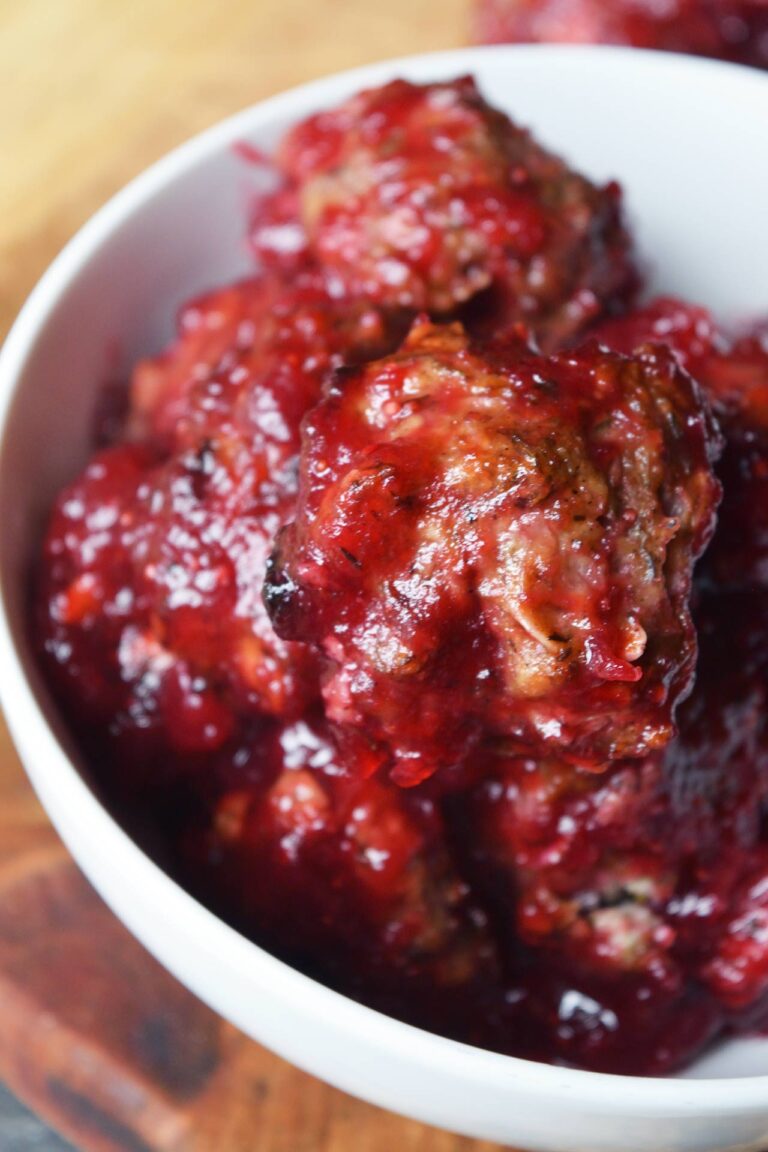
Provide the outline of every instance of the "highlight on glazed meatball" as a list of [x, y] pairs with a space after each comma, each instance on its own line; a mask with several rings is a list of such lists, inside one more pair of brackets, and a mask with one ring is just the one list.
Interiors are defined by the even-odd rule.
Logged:
[[715, 585], [722, 587], [768, 586], [768, 324], [762, 323], [734, 340], [725, 339], [706, 310], [672, 298], [661, 298], [627, 316], [603, 323], [594, 330], [594, 337], [610, 348], [629, 354], [647, 343], [668, 346], [706, 392], [725, 436], [725, 448], [717, 469], [724, 491], [717, 532], [703, 565]]
[[653, 0], [475, 0], [473, 15], [473, 37], [478, 43], [541, 42], [625, 45], [640, 48], [665, 50], [718, 58], [764, 68], [768, 68], [768, 7], [763, 0]]
[[597, 349], [547, 359], [521, 344], [473, 345], [459, 324], [439, 327], [422, 320], [396, 355], [339, 375], [305, 425], [299, 500], [294, 520], [281, 534], [264, 589], [277, 634], [314, 643], [328, 661], [323, 690], [328, 717], [351, 738], [379, 749], [395, 780], [410, 785], [459, 760], [485, 730], [534, 755], [561, 752], [570, 761], [602, 769], [606, 760], [642, 755], [669, 742], [676, 703], [690, 688], [696, 645], [688, 607], [693, 563], [710, 539], [719, 491], [711, 466], [720, 443], [695, 385], [666, 350], [650, 351], [633, 360]]
[[448, 314], [484, 290], [495, 289], [506, 321], [528, 323], [543, 344], [551, 346], [569, 337], [596, 316], [623, 309], [638, 285], [616, 186], [596, 187], [539, 146], [530, 135], [484, 101], [471, 78], [420, 86], [400, 80], [356, 95], [341, 106], [313, 116], [290, 132], [277, 153], [286, 182], [271, 203], [260, 209], [253, 240], [262, 259], [280, 265], [308, 254], [334, 279], [336, 292], [390, 306]]

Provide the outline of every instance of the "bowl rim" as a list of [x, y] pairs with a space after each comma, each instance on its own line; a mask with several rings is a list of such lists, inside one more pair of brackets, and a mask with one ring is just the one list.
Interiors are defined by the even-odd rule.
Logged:
[[[25, 768], [44, 804], [80, 813], [79, 847], [65, 829], [57, 828], [77, 860], [83, 843], [109, 843], [112, 862], [144, 896], [142, 901], [158, 907], [184, 939], [203, 940], [213, 955], [222, 948], [248, 981], [259, 984], [280, 996], [304, 1002], [308, 1014], [340, 1021], [351, 1035], [364, 1030], [383, 1052], [396, 1059], [405, 1043], [419, 1061], [458, 1076], [468, 1085], [475, 1081], [501, 1089], [519, 1087], [545, 1098], [555, 1096], [579, 1106], [622, 1116], [630, 1108], [641, 1117], [663, 1110], [678, 1116], [734, 1115], [767, 1107], [768, 1075], [691, 1079], [623, 1076], [548, 1065], [484, 1050], [413, 1027], [354, 1001], [290, 967], [230, 927], [173, 881], [123, 830], [88, 785], [56, 735], [30, 683], [12, 633], [7, 606], [5, 569], [0, 557], [0, 701], [16, 748], [26, 746], [25, 733], [35, 732], [36, 752]], [[424, 76], [476, 72], [490, 56], [552, 64], [578, 61], [580, 66], [621, 72], [628, 67], [645, 70], [649, 82], [661, 71], [698, 78], [716, 75], [741, 99], [762, 100], [768, 115], [768, 74], [719, 61], [657, 52], [599, 46], [501, 45], [463, 48], [400, 57], [338, 72], [297, 86], [259, 102], [219, 122], [176, 147], [124, 186], [81, 227], [43, 274], [23, 306], [0, 351], [0, 455], [5, 447], [10, 413], [25, 366], [53, 312], [75, 278], [119, 226], [168, 185], [213, 154], [229, 148], [276, 117], [296, 119], [338, 97], [339, 84], [351, 89], [378, 84], [403, 72]], [[101, 892], [96, 868], [87, 868], [90, 881]]]

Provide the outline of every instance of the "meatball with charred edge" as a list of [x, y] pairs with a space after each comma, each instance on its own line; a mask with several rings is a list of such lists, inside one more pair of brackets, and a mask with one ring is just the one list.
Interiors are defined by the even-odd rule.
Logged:
[[655, 0], [491, 0], [475, 0], [473, 16], [473, 39], [479, 43], [537, 42], [610, 44], [685, 53], [717, 58], [768, 69], [768, 8], [763, 0], [666, 0], [662, 5]]
[[98, 726], [110, 733], [111, 755], [128, 765], [169, 764], [216, 750], [234, 736], [241, 719], [257, 714], [293, 718], [317, 697], [317, 659], [305, 647], [284, 643], [272, 630], [260, 595], [264, 572], [275, 533], [294, 510], [300, 417], [318, 399], [325, 372], [346, 360], [387, 347], [386, 327], [379, 313], [368, 306], [339, 308], [329, 299], [319, 276], [302, 273], [291, 286], [269, 277], [222, 289], [188, 305], [181, 314], [178, 339], [163, 355], [138, 365], [132, 382], [128, 431], [135, 441], [115, 445], [93, 458], [83, 474], [57, 499], [45, 537], [36, 606], [37, 641], [53, 684], [88, 742]]
[[714, 588], [746, 589], [768, 586], [768, 323], [764, 323], [733, 340], [719, 332], [710, 314], [704, 309], [673, 298], [658, 298], [629, 316], [599, 325], [593, 336], [606, 346], [626, 354], [647, 343], [661, 344], [672, 350], [686, 370], [697, 379], [709, 399], [725, 437], [725, 449], [716, 469], [724, 488], [717, 533], [702, 562], [703, 575]]
[[458, 761], [486, 731], [534, 755], [556, 753], [600, 771], [611, 759], [642, 756], [672, 738], [674, 706], [690, 687], [697, 645], [688, 607], [692, 568], [711, 536], [719, 490], [711, 469], [720, 441], [696, 386], [665, 350], [648, 349], [633, 360], [593, 348], [565, 357], [545, 358], [521, 344], [473, 346], [460, 325], [434, 326], [422, 320], [396, 355], [340, 375], [305, 423], [299, 498], [295, 519], [281, 534], [265, 580], [265, 597], [275, 629], [284, 639], [310, 641], [328, 661], [323, 691], [328, 716], [351, 747], [374, 748], [397, 782], [409, 786]]
[[401, 80], [356, 95], [337, 108], [314, 115], [289, 132], [276, 157], [287, 183], [260, 209], [252, 238], [261, 259], [282, 266], [308, 254], [333, 278], [337, 293], [386, 305], [447, 315], [485, 289], [498, 295], [494, 308], [507, 322], [522, 321], [531, 327], [542, 345], [552, 347], [576, 333], [595, 317], [623, 310], [634, 296], [638, 279], [622, 218], [618, 186], [596, 187], [539, 146], [530, 135], [484, 101], [470, 76], [453, 81], [420, 86]]

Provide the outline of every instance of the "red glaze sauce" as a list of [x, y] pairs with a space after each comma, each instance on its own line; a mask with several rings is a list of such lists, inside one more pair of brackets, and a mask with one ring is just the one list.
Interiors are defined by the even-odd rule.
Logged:
[[679, 52], [717, 58], [768, 69], [768, 6], [764, 0], [667, 0], [660, 4], [655, 0], [492, 0], [476, 0], [473, 15], [473, 35], [478, 43], [536, 42], [599, 43]]
[[[767, 667], [768, 649], [766, 406], [768, 351], [763, 331], [727, 341], [702, 309], [667, 299], [625, 316], [636, 280], [614, 190], [596, 190], [484, 103], [469, 80], [420, 88], [400, 82], [313, 118], [290, 134], [278, 155], [284, 182], [253, 230], [268, 269], [187, 305], [170, 348], [135, 368], [119, 433], [56, 500], [36, 572], [33, 633], [48, 681], [107, 801], [169, 870], [228, 921], [300, 969], [387, 1013], [461, 1040], [533, 1059], [639, 1074], [677, 1069], [723, 1032], [752, 1029], [768, 1021]], [[713, 465], [724, 491], [711, 543], [718, 492]], [[723, 448], [704, 393], [723, 427]]]

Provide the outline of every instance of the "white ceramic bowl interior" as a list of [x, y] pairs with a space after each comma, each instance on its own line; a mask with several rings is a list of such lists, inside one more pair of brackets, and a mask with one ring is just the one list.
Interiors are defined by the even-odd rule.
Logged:
[[680, 57], [593, 48], [493, 48], [456, 51], [381, 64], [316, 82], [256, 106], [188, 143], [140, 177], [105, 207], [66, 248], [31, 295], [0, 357], [0, 696], [18, 749], [42, 801], [69, 848], [97, 889], [138, 938], [184, 983], [233, 1023], [289, 1060], [334, 1084], [382, 1106], [455, 1131], [533, 1150], [568, 1152], [757, 1149], [768, 1148], [768, 1038], [722, 1044], [681, 1078], [662, 1080], [622, 1078], [554, 1068], [489, 1053], [424, 1033], [359, 1006], [292, 970], [234, 932], [175, 885], [127, 838], [90, 789], [30, 657], [24, 622], [30, 563], [46, 510], [57, 490], [87, 459], [90, 415], [101, 383], [168, 339], [177, 307], [193, 293], [244, 274], [251, 266], [243, 237], [248, 206], [264, 174], [244, 162], [235, 147], [243, 140], [268, 150], [292, 121], [364, 87], [400, 75], [423, 81], [474, 72], [486, 95], [595, 179], [620, 178], [654, 289], [685, 294], [732, 320], [768, 313], [768, 77], [743, 69]]

